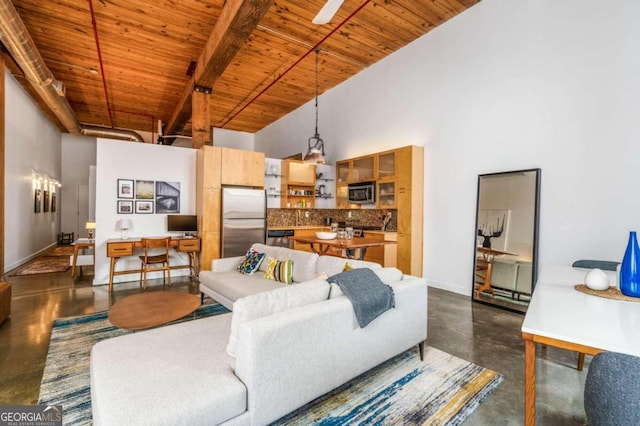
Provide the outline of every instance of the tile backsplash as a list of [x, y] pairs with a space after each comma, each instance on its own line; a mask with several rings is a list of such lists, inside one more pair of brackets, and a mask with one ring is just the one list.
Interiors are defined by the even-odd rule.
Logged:
[[376, 227], [381, 229], [385, 215], [390, 212], [392, 216], [386, 228], [387, 231], [397, 231], [397, 213], [396, 209], [289, 209], [269, 208], [267, 211], [267, 227], [296, 226], [296, 214], [298, 218], [297, 226], [325, 226], [325, 218], [331, 218], [331, 222], [345, 222], [349, 225], [357, 226]]

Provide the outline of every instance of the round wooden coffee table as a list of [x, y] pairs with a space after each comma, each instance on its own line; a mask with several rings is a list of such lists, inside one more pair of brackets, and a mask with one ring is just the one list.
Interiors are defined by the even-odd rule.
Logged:
[[200, 306], [200, 298], [190, 294], [171, 291], [159, 291], [142, 293], [126, 297], [116, 303], [109, 309], [108, 316], [109, 321], [114, 325], [120, 328], [131, 330], [139, 330], [162, 325], [181, 318], [191, 313]]

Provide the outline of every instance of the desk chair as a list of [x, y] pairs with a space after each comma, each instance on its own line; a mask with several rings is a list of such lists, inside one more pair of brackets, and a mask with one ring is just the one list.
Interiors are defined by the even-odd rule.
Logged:
[[638, 399], [640, 395], [640, 357], [612, 352], [602, 352], [593, 357], [586, 377], [584, 395], [584, 406], [588, 424], [592, 426], [604, 425], [609, 426], [628, 425], [640, 425], [640, 411], [638, 407]]
[[[163, 270], [163, 284], [165, 280], [165, 271], [167, 272], [168, 280], [168, 286], [172, 286], [171, 282], [169, 260], [169, 250], [171, 237], [166, 237], [162, 238], [142, 238], [141, 240], [144, 250], [144, 255], [138, 257], [141, 259], [140, 280], [143, 290], [146, 290], [147, 286], [147, 272]], [[159, 253], [160, 249], [164, 249], [164, 253]], [[159, 254], [149, 253], [154, 252]]]

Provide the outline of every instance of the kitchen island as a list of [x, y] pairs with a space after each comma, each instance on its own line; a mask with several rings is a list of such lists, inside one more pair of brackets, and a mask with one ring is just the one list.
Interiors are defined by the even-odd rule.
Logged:
[[387, 240], [362, 237], [358, 237], [347, 239], [343, 238], [327, 239], [321, 239], [314, 236], [307, 237], [299, 236], [288, 237], [290, 240], [301, 243], [309, 244], [311, 251], [320, 255], [325, 255], [330, 249], [339, 251], [343, 257], [351, 258], [360, 260], [364, 260], [366, 255], [367, 249], [371, 247], [380, 247], [389, 244], [397, 244], [396, 241]]

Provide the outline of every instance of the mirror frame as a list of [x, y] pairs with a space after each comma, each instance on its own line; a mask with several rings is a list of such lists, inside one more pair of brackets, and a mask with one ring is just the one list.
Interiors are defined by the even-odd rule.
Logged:
[[526, 309], [522, 310], [499, 304], [488, 302], [475, 297], [476, 272], [479, 217], [480, 188], [481, 182], [483, 177], [489, 177], [512, 174], [535, 172], [534, 208], [533, 229], [532, 264], [531, 291], [531, 295], [533, 295], [538, 274], [538, 257], [539, 235], [540, 190], [541, 184], [541, 168], [533, 168], [531, 169], [516, 170], [493, 173], [479, 174], [477, 182], [475, 221], [473, 250], [472, 286], [471, 297], [472, 301], [478, 303], [503, 309], [522, 314], [526, 313]]

